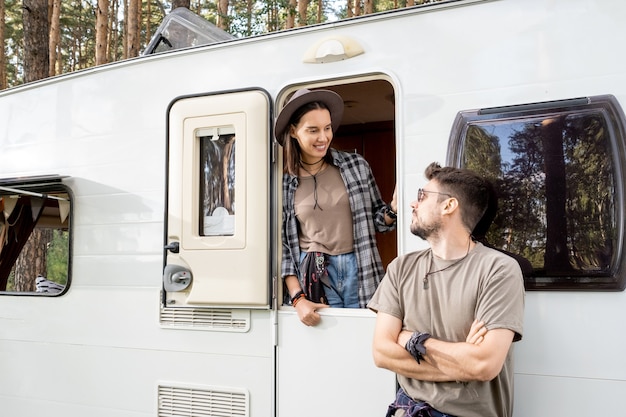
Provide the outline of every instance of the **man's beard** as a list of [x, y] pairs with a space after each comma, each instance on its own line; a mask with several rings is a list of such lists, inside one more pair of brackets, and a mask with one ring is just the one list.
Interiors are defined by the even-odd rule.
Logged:
[[436, 236], [440, 230], [442, 225], [440, 220], [436, 220], [432, 221], [430, 225], [418, 224], [415, 220], [410, 224], [410, 229], [413, 234], [423, 239], [423, 240], [427, 240], [429, 237]]

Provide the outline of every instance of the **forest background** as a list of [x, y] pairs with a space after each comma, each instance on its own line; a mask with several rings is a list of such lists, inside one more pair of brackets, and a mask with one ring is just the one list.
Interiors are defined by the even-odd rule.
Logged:
[[363, 15], [437, 1], [433, 0], [177, 0], [170, 1], [144, 0], [0, 0], [0, 42], [4, 47], [0, 49], [0, 90], [37, 80], [94, 66], [138, 56], [148, 43], [166, 14], [177, 7], [186, 7], [222, 29], [237, 37], [245, 37]]

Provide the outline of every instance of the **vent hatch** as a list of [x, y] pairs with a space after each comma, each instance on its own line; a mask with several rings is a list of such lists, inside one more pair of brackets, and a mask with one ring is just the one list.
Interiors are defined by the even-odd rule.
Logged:
[[163, 327], [203, 330], [225, 331], [238, 332], [247, 332], [250, 328], [250, 310], [213, 309], [181, 308], [162, 307], [160, 313], [160, 322]]

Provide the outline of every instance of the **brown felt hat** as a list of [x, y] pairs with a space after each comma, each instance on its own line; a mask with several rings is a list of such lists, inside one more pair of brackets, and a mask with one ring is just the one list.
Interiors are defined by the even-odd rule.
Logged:
[[331, 116], [333, 133], [337, 130], [341, 122], [344, 110], [344, 103], [342, 98], [336, 93], [330, 90], [316, 90], [300, 89], [295, 92], [281, 111], [276, 121], [274, 132], [278, 142], [283, 147], [284, 134], [289, 125], [290, 120], [294, 112], [302, 106], [312, 102], [323, 102], [328, 108]]

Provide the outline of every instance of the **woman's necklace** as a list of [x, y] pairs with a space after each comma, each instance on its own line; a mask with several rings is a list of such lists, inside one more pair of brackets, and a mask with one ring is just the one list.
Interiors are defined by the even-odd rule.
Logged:
[[[318, 203], [317, 186], [317, 180], [316, 176], [321, 172], [324, 166], [324, 160], [322, 157], [320, 160], [314, 163], [307, 163], [300, 159], [300, 167], [311, 176], [314, 182], [314, 205], [313, 209], [319, 208], [322, 212], [323, 210]], [[318, 170], [314, 174], [306, 168], [303, 164], [310, 165], [310, 166], [318, 164], [318, 163], [322, 162]]]
[[457, 265], [467, 257], [469, 253], [471, 242], [471, 235], [469, 238], [467, 250], [465, 255], [461, 258], [449, 265], [441, 269], [435, 271], [431, 271], [433, 264], [433, 260], [434, 256], [431, 249], [430, 263], [428, 272], [424, 275], [423, 282], [423, 289], [429, 289], [429, 276], [446, 270], [456, 265]]
[[303, 164], [311, 166], [316, 165], [324, 160], [324, 156], [317, 161], [313, 163], [309, 163], [304, 161], [305, 160], [300, 159], [300, 163]]

